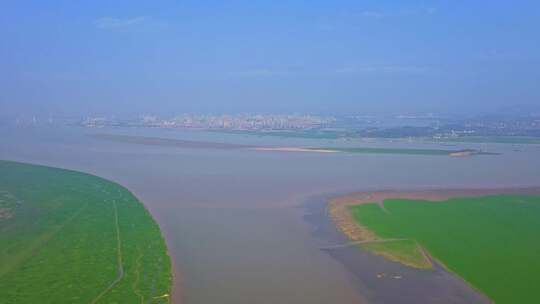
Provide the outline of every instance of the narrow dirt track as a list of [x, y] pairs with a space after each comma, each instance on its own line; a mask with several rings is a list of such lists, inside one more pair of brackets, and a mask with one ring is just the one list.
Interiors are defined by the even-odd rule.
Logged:
[[118, 283], [124, 276], [124, 272], [122, 256], [121, 247], [121, 239], [118, 218], [118, 212], [117, 207], [116, 200], [113, 200], [113, 204], [115, 223], [117, 242], [117, 252], [118, 270], [118, 274], [116, 278], [111, 282], [107, 288], [106, 288], [91, 301], [90, 304], [94, 304], [98, 301]]
[[319, 248], [322, 250], [336, 249], [340, 248], [344, 248], [356, 245], [374, 243], [382, 243], [400, 241], [404, 241], [409, 239], [403, 238], [392, 238], [390, 239], [382, 239], [370, 240], [356, 241], [350, 242], [343, 244], [341, 244], [330, 246]]

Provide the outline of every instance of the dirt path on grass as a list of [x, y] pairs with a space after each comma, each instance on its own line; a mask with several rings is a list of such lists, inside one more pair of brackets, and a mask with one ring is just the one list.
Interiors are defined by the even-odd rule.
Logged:
[[398, 241], [404, 241], [409, 239], [403, 238], [390, 238], [388, 239], [379, 239], [371, 240], [355, 241], [337, 245], [329, 246], [320, 248], [320, 249], [325, 250], [335, 249], [348, 247], [357, 245], [375, 243], [382, 243]]
[[106, 288], [91, 301], [90, 304], [94, 304], [98, 301], [116, 285], [124, 276], [124, 271], [122, 258], [121, 243], [121, 238], [119, 226], [118, 215], [116, 200], [113, 200], [113, 208], [114, 212], [115, 226], [117, 242], [117, 254], [118, 270], [118, 274], [116, 278], [111, 282], [107, 288]]

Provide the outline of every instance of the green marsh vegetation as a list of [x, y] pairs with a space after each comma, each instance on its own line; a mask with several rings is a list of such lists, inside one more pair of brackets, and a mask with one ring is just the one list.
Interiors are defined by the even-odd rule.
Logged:
[[368, 242], [360, 245], [363, 249], [392, 260], [397, 261], [409, 266], [422, 269], [431, 269], [432, 265], [431, 261], [425, 255], [422, 248], [420, 246], [415, 240], [407, 239], [392, 239], [387, 241], [379, 241]]
[[73, 171], [5, 161], [0, 161], [0, 259], [0, 303], [168, 303], [171, 283], [171, 264], [164, 241], [159, 228], [143, 205], [126, 189], [112, 182], [90, 175]]
[[[497, 303], [533, 303], [538, 297], [536, 290], [540, 283], [540, 196], [498, 195], [473, 198], [454, 198], [442, 202], [390, 199], [384, 201], [384, 210], [376, 203], [352, 206], [351, 211], [356, 221], [376, 234], [379, 239], [397, 239], [396, 243], [388, 242], [372, 243], [362, 247], [375, 253], [417, 268], [422, 268], [422, 260], [413, 242], [425, 249], [430, 255], [450, 270], [481, 291]], [[403, 239], [410, 242], [399, 241]]]

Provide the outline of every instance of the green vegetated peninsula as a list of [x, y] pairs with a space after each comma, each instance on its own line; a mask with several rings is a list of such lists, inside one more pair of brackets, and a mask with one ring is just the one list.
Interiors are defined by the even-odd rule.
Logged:
[[164, 239], [158, 226], [144, 206], [126, 189], [114, 183], [95, 176], [73, 171], [5, 161], [0, 162], [0, 303], [168, 303], [172, 279], [171, 264]]
[[429, 257], [422, 254], [424, 250], [447, 268], [481, 291], [497, 303], [533, 303], [539, 298], [537, 289], [540, 284], [540, 196], [505, 195], [496, 195], [472, 198], [455, 198], [438, 202], [419, 200], [385, 199], [384, 204], [372, 203], [350, 206], [353, 218], [375, 235], [378, 241], [360, 245], [369, 251], [417, 268], [429, 268]]

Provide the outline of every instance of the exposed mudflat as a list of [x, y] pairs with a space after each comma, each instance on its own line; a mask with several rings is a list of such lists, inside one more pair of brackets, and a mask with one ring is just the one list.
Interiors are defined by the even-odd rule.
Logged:
[[[350, 246], [327, 249], [321, 249], [344, 265], [350, 274], [361, 294], [365, 296], [370, 303], [451, 303], [490, 303], [490, 300], [473, 289], [462, 280], [439, 265], [435, 264], [433, 270], [422, 270], [414, 269], [369, 253], [356, 246]], [[331, 196], [322, 196], [310, 199], [305, 205], [306, 211], [305, 219], [315, 227], [314, 235], [325, 240], [330, 244], [343, 244], [350, 240], [337, 229], [327, 213], [327, 203]]]

